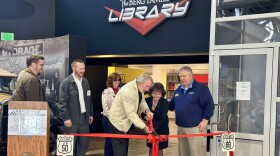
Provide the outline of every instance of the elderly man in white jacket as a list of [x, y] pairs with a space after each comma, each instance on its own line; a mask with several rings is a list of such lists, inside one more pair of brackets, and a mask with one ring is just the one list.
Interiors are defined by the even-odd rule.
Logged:
[[[130, 129], [135, 125], [137, 127], [144, 130], [147, 133], [151, 133], [146, 125], [140, 118], [138, 115], [138, 112], [142, 112], [147, 113], [148, 117], [152, 118], [153, 114], [149, 109], [144, 97], [144, 92], [149, 90], [152, 85], [153, 85], [153, 81], [152, 77], [146, 74], [144, 74], [139, 76], [134, 80], [128, 83], [122, 87], [116, 96], [109, 112], [109, 119], [110, 123], [111, 133], [118, 134], [128, 134]], [[114, 156], [127, 156], [128, 152], [128, 147], [129, 139], [114, 138], [112, 141], [113, 150]]]

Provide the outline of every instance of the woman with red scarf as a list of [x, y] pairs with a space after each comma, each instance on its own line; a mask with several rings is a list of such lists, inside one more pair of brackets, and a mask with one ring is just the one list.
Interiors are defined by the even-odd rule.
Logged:
[[[109, 116], [109, 111], [110, 109], [116, 94], [117, 94], [120, 88], [121, 83], [121, 79], [120, 74], [119, 74], [115, 72], [108, 76], [106, 84], [107, 86], [107, 88], [103, 91], [102, 96], [102, 101], [103, 113], [102, 111], [103, 117], [103, 124], [104, 132], [106, 133], [110, 133], [109, 122], [108, 118]], [[104, 146], [104, 156], [113, 156], [113, 152], [111, 140], [110, 138], [106, 138]]]

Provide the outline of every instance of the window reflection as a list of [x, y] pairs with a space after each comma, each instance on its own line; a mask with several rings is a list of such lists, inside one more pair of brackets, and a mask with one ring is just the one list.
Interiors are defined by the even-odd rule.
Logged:
[[257, 14], [266, 13], [279, 12], [280, 8], [280, 1], [278, 0], [219, 0], [217, 4], [217, 12], [216, 17], [222, 17], [237, 16], [246, 15]]
[[[220, 116], [220, 121], [218, 125], [218, 130], [223, 131], [228, 131], [244, 133], [259, 134], [263, 134], [264, 118], [265, 83], [266, 67], [266, 55], [250, 55], [240, 56], [236, 55], [234, 56], [224, 56], [220, 57], [220, 61], [219, 88], [219, 94]], [[250, 100], [236, 100], [236, 82], [243, 82], [250, 83]], [[255, 66], [255, 62], [258, 62], [258, 66]]]
[[[216, 24], [216, 36], [215, 43], [216, 45], [233, 44], [259, 43], [263, 43], [280, 42], [280, 18], [269, 18], [265, 19], [260, 19], [246, 20], [230, 22], [220, 22]], [[223, 36], [227, 36], [226, 38]]]

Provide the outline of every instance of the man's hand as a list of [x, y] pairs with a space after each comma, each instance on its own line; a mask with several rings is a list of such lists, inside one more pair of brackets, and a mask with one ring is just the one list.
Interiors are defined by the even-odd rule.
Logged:
[[89, 116], [89, 125], [91, 125], [92, 124], [94, 119], [93, 116]]
[[151, 117], [152, 119], [154, 114], [148, 109], [147, 108], [145, 112], [146, 114], [147, 118], [148, 116], [148, 121]]
[[149, 119], [150, 118], [146, 115], [145, 114], [144, 118], [147, 122]]
[[209, 120], [203, 119], [198, 126], [199, 130], [201, 133], [205, 131], [207, 127], [208, 121]]
[[148, 133], [152, 133], [149, 129], [148, 125], [147, 127], [146, 125], [143, 130], [148, 134]]
[[64, 126], [67, 127], [71, 127], [72, 125], [72, 124], [71, 120], [65, 120], [64, 122]]

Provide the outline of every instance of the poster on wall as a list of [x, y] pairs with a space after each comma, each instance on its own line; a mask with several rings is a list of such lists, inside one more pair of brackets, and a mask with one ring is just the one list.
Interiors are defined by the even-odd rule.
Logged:
[[[43, 42], [39, 42], [27, 44], [21, 44], [19, 45], [12, 41], [8, 44], [2, 44], [5, 45], [11, 45], [12, 49], [2, 48], [1, 53], [1, 63], [5, 63], [0, 65], [2, 66], [1, 67], [7, 70], [9, 69], [11, 72], [15, 73], [19, 73], [22, 69], [26, 68], [26, 58], [31, 55], [33, 54], [42, 55], [44, 56], [43, 46]], [[6, 41], [1, 41], [4, 42]]]
[[69, 73], [68, 69], [69, 63], [69, 35], [65, 36], [54, 38], [35, 40], [29, 40], [7, 41], [0, 41], [0, 67], [4, 69], [13, 73], [18, 74], [22, 70], [26, 68], [26, 58], [29, 56], [34, 54], [43, 55], [45, 59], [45, 64], [43, 72], [39, 77], [45, 89], [46, 100], [50, 102], [58, 101], [58, 96], [60, 83]]

